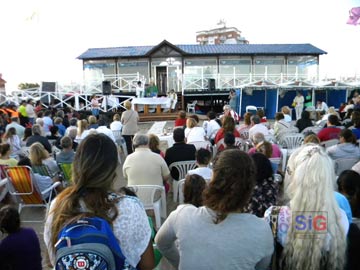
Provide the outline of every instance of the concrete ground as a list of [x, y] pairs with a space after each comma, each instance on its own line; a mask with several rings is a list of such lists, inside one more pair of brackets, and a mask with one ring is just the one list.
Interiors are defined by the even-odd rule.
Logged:
[[[44, 222], [45, 214], [45, 208], [36, 208], [33, 207], [29, 208], [24, 208], [21, 213], [22, 227], [29, 227], [33, 228], [36, 232], [40, 241], [42, 253], [43, 263], [43, 270], [49, 270], [51, 269], [48, 265], [46, 258], [47, 258], [46, 253], [47, 251], [43, 239]], [[173, 202], [172, 194], [167, 194], [167, 212], [168, 214], [172, 211], [177, 207], [177, 203]], [[115, 184], [115, 190], [117, 190], [125, 184], [126, 182], [122, 174], [122, 170], [119, 170], [119, 177]], [[153, 122], [147, 122], [145, 123], [140, 123], [139, 126], [141, 132], [147, 132], [152, 126]], [[173, 128], [173, 121], [168, 121], [165, 128]], [[160, 269], [171, 269], [171, 267], [164, 262], [161, 263], [165, 264]], [[167, 144], [161, 143], [160, 147], [162, 150], [166, 150]], [[122, 155], [122, 163], [124, 162], [124, 158]], [[153, 215], [153, 213], [149, 212], [149, 216]], [[4, 236], [0, 235], [0, 239]]]

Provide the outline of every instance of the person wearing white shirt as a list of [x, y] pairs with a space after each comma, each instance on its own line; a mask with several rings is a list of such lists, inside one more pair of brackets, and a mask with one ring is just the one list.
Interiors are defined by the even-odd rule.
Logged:
[[212, 175], [212, 169], [208, 167], [210, 163], [211, 159], [211, 155], [212, 155], [210, 151], [206, 149], [202, 148], [200, 148], [196, 153], [196, 160], [198, 167], [198, 168], [191, 170], [188, 171], [187, 174], [192, 175], [192, 174], [196, 174], [202, 176], [208, 183], [211, 179]]
[[23, 126], [19, 124], [19, 118], [17, 117], [11, 117], [11, 123], [9, 123], [6, 127], [5, 131], [7, 131], [12, 127], [14, 127], [16, 130], [16, 134], [21, 138], [23, 138], [25, 129], [25, 127], [23, 127]]
[[96, 127], [96, 132], [105, 134], [106, 135], [114, 141], [115, 144], [116, 142], [116, 140], [113, 133], [111, 129], [107, 128], [106, 124], [104, 120], [100, 118], [98, 122], [99, 127], [97, 129]]
[[49, 134], [50, 132], [50, 127], [54, 125], [53, 122], [52, 118], [51, 117], [51, 111], [47, 110], [49, 111], [45, 111], [43, 119], [44, 124], [43, 129], [45, 134]]
[[31, 99], [29, 99], [26, 105], [26, 112], [28, 116], [29, 120], [29, 121], [33, 126], [35, 119], [36, 115], [33, 104], [33, 100]]
[[144, 97], [144, 88], [141, 81], [139, 81], [137, 82], [136, 91], [136, 96], [137, 98], [141, 98]]
[[265, 125], [260, 122], [260, 117], [256, 115], [255, 115], [251, 117], [252, 126], [249, 130], [249, 139], [251, 139], [252, 140], [254, 135], [257, 133], [261, 133], [265, 135], [269, 135], [270, 134], [268, 129]]
[[120, 131], [122, 130], [122, 126], [121, 119], [120, 115], [116, 113], [113, 117], [113, 121], [110, 125], [110, 129], [113, 131]]
[[187, 144], [191, 144], [193, 142], [198, 142], [205, 141], [205, 132], [203, 128], [197, 126], [197, 122], [192, 118], [188, 118], [186, 124], [185, 135], [185, 139]]
[[171, 99], [170, 106], [170, 113], [173, 110], [175, 110], [178, 99], [177, 95], [174, 89], [171, 89], [167, 96], [167, 97]]
[[211, 111], [210, 110], [207, 114], [209, 121], [204, 121], [203, 123], [203, 127], [205, 131], [206, 137], [210, 140], [215, 138], [217, 132], [221, 127], [216, 119], [216, 115], [215, 112]]
[[292, 121], [292, 113], [291, 109], [287, 106], [283, 106], [281, 109], [281, 111], [284, 115], [284, 120], [289, 123]]
[[295, 104], [296, 120], [300, 119], [301, 118], [301, 114], [303, 110], [304, 104], [304, 98], [300, 91], [297, 91], [297, 94], [294, 99], [293, 102]]
[[328, 106], [324, 101], [320, 100], [317, 101], [316, 111], [325, 112], [329, 111], [328, 110]]

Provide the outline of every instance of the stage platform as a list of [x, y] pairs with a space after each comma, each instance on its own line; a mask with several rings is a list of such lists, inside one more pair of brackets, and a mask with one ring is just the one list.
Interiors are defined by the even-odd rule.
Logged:
[[140, 122], [144, 122], [161, 121], [172, 121], [176, 119], [178, 114], [178, 112], [173, 112], [175, 113], [163, 113], [159, 114], [153, 113], [143, 114], [145, 113], [139, 113]]

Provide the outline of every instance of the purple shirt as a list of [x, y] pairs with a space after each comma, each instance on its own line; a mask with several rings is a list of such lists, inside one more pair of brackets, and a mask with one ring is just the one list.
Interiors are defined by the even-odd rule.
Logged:
[[30, 228], [21, 228], [18, 232], [10, 234], [0, 242], [0, 269], [27, 270], [42, 270], [42, 262], [40, 245], [39, 240], [34, 230]]

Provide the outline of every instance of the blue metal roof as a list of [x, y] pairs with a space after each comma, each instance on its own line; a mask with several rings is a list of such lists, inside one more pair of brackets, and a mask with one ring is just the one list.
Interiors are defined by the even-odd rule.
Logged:
[[[275, 55], [318, 55], [325, 54], [328, 53], [310, 44], [222, 44], [220, 45], [173, 45], [184, 52], [187, 56], [192, 55], [196, 56], [203, 55], [222, 55], [226, 54], [231, 55]], [[101, 48], [91, 48], [79, 56], [78, 59], [90, 59], [128, 57], [144, 57], [148, 55], [146, 54], [159, 45], [154, 46], [131, 46], [123, 47]]]

